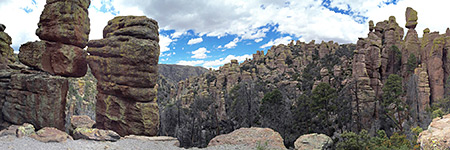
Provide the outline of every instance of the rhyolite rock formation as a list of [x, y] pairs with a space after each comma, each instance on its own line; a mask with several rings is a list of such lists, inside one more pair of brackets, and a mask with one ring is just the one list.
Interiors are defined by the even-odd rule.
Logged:
[[98, 81], [97, 86], [96, 120], [97, 124], [96, 127], [100, 129], [110, 129], [115, 131], [122, 136], [131, 134], [140, 135], [157, 135], [159, 126], [159, 109], [156, 101], [157, 97], [157, 89], [156, 85], [158, 79], [157, 66], [160, 52], [158, 43], [159, 39], [158, 26], [157, 22], [144, 16], [140, 17], [134, 16], [120, 16], [110, 20], [104, 30], [104, 39], [88, 41], [88, 51], [90, 54], [87, 58], [93, 74]]
[[88, 16], [88, 8], [90, 4], [90, 0], [73, 1], [71, 0], [48, 0], [40, 17], [36, 34], [42, 41], [29, 42], [20, 46], [19, 58], [22, 63], [31, 67], [50, 73], [50, 74], [68, 77], [81, 77], [85, 75], [87, 70], [87, 64], [86, 59], [87, 53], [83, 49], [87, 45], [90, 28], [90, 24]]

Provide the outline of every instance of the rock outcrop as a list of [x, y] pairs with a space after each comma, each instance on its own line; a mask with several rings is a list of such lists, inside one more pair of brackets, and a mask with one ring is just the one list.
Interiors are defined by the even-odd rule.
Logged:
[[36, 34], [43, 41], [28, 42], [20, 47], [19, 58], [22, 63], [31, 67], [50, 73], [50, 74], [68, 77], [81, 77], [85, 75], [87, 70], [87, 64], [86, 59], [87, 53], [82, 49], [87, 46], [89, 31], [90, 33], [90, 21], [88, 17], [88, 8], [90, 4], [90, 0], [73, 1], [61, 0], [48, 0], [41, 15]]
[[133, 134], [138, 135], [155, 135], [158, 133], [159, 121], [159, 112], [156, 100], [157, 89], [156, 85], [158, 78], [157, 69], [158, 60], [160, 52], [158, 42], [158, 26], [157, 22], [146, 17], [126, 16], [121, 17], [116, 17], [109, 21], [103, 32], [104, 39], [88, 41], [88, 51], [90, 54], [87, 58], [93, 74], [98, 81], [97, 86], [96, 120], [98, 128], [114, 130], [122, 136]]
[[11, 48], [12, 40], [10, 36], [6, 33], [4, 32], [6, 28], [6, 26], [2, 24], [0, 24], [0, 69], [6, 69], [7, 65], [13, 62], [15, 62], [15, 59], [13, 55], [13, 48]]
[[450, 114], [446, 115], [441, 118], [435, 118], [428, 127], [428, 129], [420, 133], [419, 137], [417, 141], [422, 149], [448, 149], [450, 146], [450, 144], [448, 140], [450, 137]]
[[280, 134], [276, 132], [269, 128], [259, 128], [254, 127], [250, 128], [242, 128], [234, 131], [228, 134], [222, 135], [220, 135], [214, 138], [209, 142], [208, 146], [227, 145], [243, 145], [251, 147], [257, 147], [258, 145], [270, 149], [286, 149], [286, 148], [283, 143], [283, 139], [280, 135]]
[[295, 142], [294, 144], [296, 150], [328, 150], [332, 149], [333, 141], [331, 138], [326, 135], [322, 134], [313, 133], [311, 134], [303, 135], [298, 138]]
[[32, 123], [37, 129], [44, 127], [55, 127], [61, 130], [65, 129], [64, 125], [66, 98], [68, 87], [68, 82], [66, 78], [53, 76], [38, 72], [35, 72], [31, 74], [27, 74], [16, 72], [9, 72], [9, 76], [5, 76], [9, 81], [9, 85], [6, 89], [6, 97], [3, 101], [2, 111], [4, 120], [14, 124]]

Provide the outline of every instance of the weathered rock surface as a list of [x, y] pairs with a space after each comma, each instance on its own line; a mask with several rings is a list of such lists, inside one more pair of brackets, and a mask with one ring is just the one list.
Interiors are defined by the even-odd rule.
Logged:
[[262, 146], [267, 145], [267, 148], [272, 149], [286, 149], [286, 148], [283, 143], [283, 139], [280, 135], [280, 134], [276, 132], [269, 128], [259, 128], [253, 127], [251, 128], [242, 128], [234, 131], [228, 134], [222, 135], [220, 135], [214, 138], [209, 142], [208, 146], [214, 146], [227, 144], [232, 145], [244, 145], [252, 147], [256, 147], [259, 143]]
[[78, 127], [80, 128], [76, 128], [73, 132], [73, 138], [76, 139], [97, 140], [95, 141], [116, 141], [120, 139], [120, 135], [113, 131], [109, 130], [104, 130], [100, 129], [83, 127]]
[[110, 129], [115, 131], [122, 136], [133, 134], [138, 135], [157, 135], [159, 126], [159, 110], [156, 102], [157, 94], [157, 89], [156, 85], [158, 80], [157, 67], [159, 57], [158, 32], [158, 27], [157, 22], [144, 16], [140, 17], [132, 16], [121, 16], [110, 20], [104, 30], [104, 39], [88, 41], [88, 51], [90, 54], [87, 58], [93, 74], [98, 81], [97, 86], [98, 91], [96, 109], [96, 117], [97, 127], [101, 129]]
[[39, 27], [36, 31], [36, 35], [43, 41], [29, 42], [20, 47], [19, 58], [22, 63], [31, 67], [50, 73], [50, 74], [68, 77], [81, 77], [85, 75], [87, 70], [87, 65], [86, 58], [87, 54], [83, 49], [87, 44], [90, 31], [90, 24], [87, 9], [90, 4], [90, 0], [73, 1], [71, 0], [49, 0], [45, 6], [40, 18]]
[[52, 127], [45, 127], [43, 128], [36, 132], [37, 133], [30, 136], [30, 137], [42, 142], [46, 143], [51, 142], [58, 142], [58, 143], [67, 141], [68, 140], [73, 140], [71, 136], [64, 132]]
[[416, 25], [417, 27], [418, 21], [417, 23], [418, 18], [417, 11], [416, 11], [410, 7], [407, 7], [405, 17], [406, 15], [406, 23], [405, 27], [407, 27], [409, 29], [415, 29]]
[[6, 28], [6, 26], [2, 24], [0, 24], [0, 69], [4, 69], [8, 67], [6, 65], [16, 61], [15, 60], [13, 50], [10, 45], [12, 44], [12, 40], [10, 36], [6, 33], [4, 31]]
[[95, 123], [95, 121], [90, 118], [91, 117], [84, 115], [80, 115], [82, 116], [72, 116], [71, 119], [71, 123], [72, 127], [76, 129], [77, 128], [92, 128]]
[[448, 140], [450, 137], [450, 114], [443, 116], [443, 118], [436, 118], [432, 121], [427, 130], [421, 132], [417, 141], [420, 145], [421, 149], [447, 149], [450, 147], [450, 143]]
[[60, 43], [56, 42], [40, 41], [30, 42], [24, 44], [20, 47], [19, 60], [24, 64], [28, 66], [36, 68], [54, 75], [58, 75], [72, 77], [81, 77], [85, 75], [87, 70], [87, 64], [86, 59], [87, 53], [82, 49], [78, 47], [74, 46], [67, 45]]
[[327, 135], [314, 133], [313, 134], [309, 134], [300, 136], [295, 142], [294, 144], [296, 150], [326, 150], [331, 149], [333, 144], [333, 140], [329, 137]]
[[2, 111], [4, 120], [14, 124], [32, 123], [37, 129], [45, 127], [55, 127], [61, 130], [64, 130], [64, 125], [66, 98], [68, 86], [68, 82], [66, 78], [52, 76], [41, 73], [26, 74], [20, 73], [11, 73], [9, 77], [9, 85], [6, 89], [6, 97], [3, 102]]
[[90, 21], [88, 15], [88, 8], [90, 4], [90, 0], [82, 0], [78, 1], [72, 0], [48, 0], [42, 13], [38, 24], [39, 28], [36, 30], [36, 34], [40, 39], [53, 42], [60, 42], [69, 45], [74, 45], [80, 48], [84, 48], [86, 46], [89, 39], [90, 27]]

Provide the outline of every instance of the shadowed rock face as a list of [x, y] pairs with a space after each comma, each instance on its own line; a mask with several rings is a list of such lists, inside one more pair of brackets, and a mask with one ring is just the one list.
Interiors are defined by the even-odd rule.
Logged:
[[29, 42], [20, 46], [19, 58], [22, 63], [29, 66], [49, 73], [53, 75], [57, 75], [67, 77], [81, 77], [85, 75], [87, 70], [87, 64], [86, 59], [87, 53], [82, 49], [87, 46], [90, 30], [90, 24], [87, 10], [90, 4], [90, 0], [83, 0], [79, 1], [69, 0], [48, 0], [40, 17], [40, 20], [36, 34], [42, 41]]
[[98, 81], [97, 85], [98, 95], [97, 93], [96, 116], [97, 127], [101, 129], [110, 129], [115, 131], [122, 136], [131, 134], [142, 135], [155, 135], [158, 133], [159, 121], [159, 110], [156, 102], [158, 70], [157, 66], [159, 57], [158, 32], [158, 27], [157, 22], [146, 17], [126, 16], [122, 16], [110, 20], [104, 30], [104, 39], [88, 41], [88, 52], [91, 54], [87, 58], [93, 74]]

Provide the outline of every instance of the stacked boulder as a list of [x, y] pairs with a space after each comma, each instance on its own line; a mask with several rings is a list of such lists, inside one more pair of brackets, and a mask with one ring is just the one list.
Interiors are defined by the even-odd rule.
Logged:
[[[18, 56], [20, 61], [29, 67], [21, 65], [13, 65], [9, 64], [9, 69], [1, 70], [0, 73], [1, 82], [0, 91], [6, 93], [1, 95], [1, 101], [2, 119], [9, 124], [18, 124], [29, 123], [34, 125], [38, 129], [46, 127], [54, 127], [60, 130], [65, 130], [65, 117], [66, 97], [69, 89], [67, 77], [80, 77], [85, 75], [87, 70], [86, 53], [83, 49], [87, 44], [88, 40], [88, 35], [90, 31], [88, 14], [87, 10], [90, 4], [90, 0], [48, 0], [41, 15], [36, 33], [42, 41], [30, 42], [22, 45]], [[4, 34], [0, 32], [1, 42], [5, 41]], [[6, 48], [6, 54], [12, 53], [11, 49]], [[7, 39], [5, 43], [10, 45], [10, 38], [5, 38]], [[4, 44], [0, 42], [2, 48], [2, 52], [5, 51]], [[4, 29], [4, 25], [0, 25], [0, 29]]]
[[156, 85], [158, 77], [157, 71], [158, 69], [157, 65], [160, 52], [158, 43], [159, 39], [158, 27], [157, 22], [144, 16], [140, 17], [134, 16], [120, 16], [110, 20], [104, 30], [103, 35], [104, 39], [88, 41], [88, 51], [90, 54], [87, 58], [88, 62], [93, 74], [98, 81], [97, 85], [98, 95], [97, 93], [96, 116], [97, 128], [104, 129], [110, 129], [115, 131], [122, 136], [133, 134], [138, 135], [155, 135], [158, 133], [159, 121], [159, 110], [156, 101], [157, 88]]
[[90, 32], [90, 24], [88, 16], [88, 8], [90, 4], [90, 0], [82, 0], [78, 1], [70, 0], [47, 0], [47, 3], [40, 17], [40, 20], [38, 24], [39, 27], [36, 31], [36, 35], [43, 41], [29, 42], [20, 47], [19, 59], [25, 65], [56, 75], [68, 77], [81, 77], [86, 74], [87, 68], [86, 58], [87, 54], [83, 49], [87, 45], [89, 32]]

